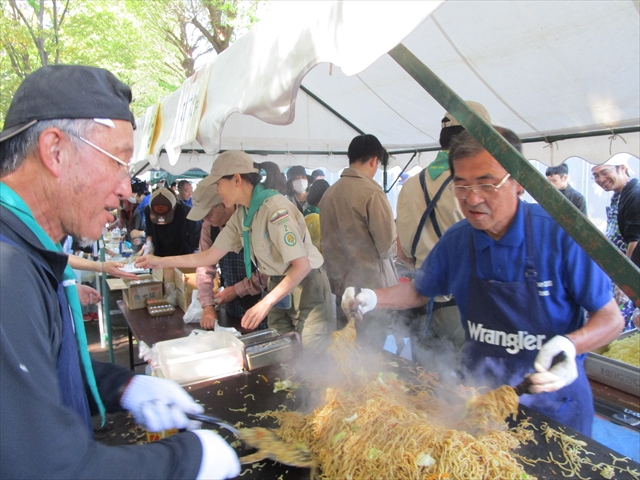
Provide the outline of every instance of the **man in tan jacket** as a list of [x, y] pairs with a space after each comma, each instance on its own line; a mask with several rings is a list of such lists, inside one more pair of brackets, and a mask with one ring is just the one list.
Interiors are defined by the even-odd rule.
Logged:
[[[344, 170], [339, 180], [326, 191], [320, 203], [320, 216], [323, 254], [332, 291], [339, 303], [345, 287], [352, 285], [364, 288], [383, 288], [395, 285], [398, 281], [393, 259], [396, 253], [396, 231], [393, 211], [380, 185], [373, 179], [380, 164], [387, 161], [389, 155], [374, 135], [359, 135], [353, 139], [348, 149], [349, 167]], [[384, 345], [391, 319], [390, 311], [368, 313], [366, 321], [358, 326], [358, 343], [381, 349]], [[346, 324], [346, 318], [338, 306], [338, 329]]]

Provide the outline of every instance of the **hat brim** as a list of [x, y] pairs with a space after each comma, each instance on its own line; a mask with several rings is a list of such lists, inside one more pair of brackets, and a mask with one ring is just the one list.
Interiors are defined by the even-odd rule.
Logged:
[[26, 130], [37, 123], [39, 120], [33, 120], [25, 124], [18, 125], [11, 127], [0, 132], [0, 143]]
[[213, 185], [221, 179], [223, 177], [220, 175], [214, 175], [210, 174], [198, 183], [198, 188], [204, 187], [208, 187]]
[[187, 215], [187, 219], [193, 221], [199, 221], [204, 219], [208, 214], [213, 206], [201, 206], [203, 207], [193, 206]]

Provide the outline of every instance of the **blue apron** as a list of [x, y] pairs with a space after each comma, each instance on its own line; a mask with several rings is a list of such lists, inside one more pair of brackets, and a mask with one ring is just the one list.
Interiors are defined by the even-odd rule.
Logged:
[[[506, 384], [514, 386], [524, 379], [524, 375], [534, 371], [533, 364], [541, 345], [562, 332], [556, 332], [552, 322], [538, 299], [537, 274], [535, 270], [534, 243], [530, 213], [525, 209], [525, 280], [517, 282], [502, 282], [480, 279], [477, 274], [473, 236], [470, 236], [471, 270], [467, 311], [464, 326], [466, 337], [464, 349], [464, 375], [468, 383], [474, 382], [493, 388]], [[520, 403], [528, 406], [545, 415], [590, 437], [594, 413], [592, 394], [583, 366], [584, 355], [576, 357], [579, 375], [575, 382], [555, 392], [520, 396]]]

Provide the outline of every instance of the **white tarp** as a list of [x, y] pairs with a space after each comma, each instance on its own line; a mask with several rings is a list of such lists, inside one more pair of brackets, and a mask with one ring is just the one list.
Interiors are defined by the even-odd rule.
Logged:
[[[183, 146], [183, 150], [203, 150], [208, 153], [183, 153], [173, 166], [165, 153], [160, 155], [172, 132], [180, 89], [161, 101], [153, 150], [146, 160], [153, 166], [177, 174], [196, 166], [208, 172], [218, 150], [234, 149], [262, 152], [282, 167], [295, 164], [339, 170], [348, 164], [343, 154], [357, 130], [375, 134], [390, 151], [437, 147], [443, 108], [385, 53], [401, 42], [463, 98], [477, 101], [488, 107], [493, 123], [511, 128], [524, 139], [640, 126], [640, 27], [638, 3], [632, 0], [540, 1], [449, 1], [445, 3], [409, 1], [282, 2], [262, 21], [213, 60], [196, 142]], [[622, 151], [640, 157], [640, 132], [557, 141], [550, 146], [546, 142], [525, 143], [525, 156], [553, 166], [575, 155], [597, 164]], [[436, 155], [426, 151], [413, 161], [426, 166]], [[342, 119], [299, 88], [300, 84], [340, 115]], [[412, 155], [404, 154], [393, 157], [392, 164], [404, 165]], [[257, 162], [268, 158], [256, 155]]]

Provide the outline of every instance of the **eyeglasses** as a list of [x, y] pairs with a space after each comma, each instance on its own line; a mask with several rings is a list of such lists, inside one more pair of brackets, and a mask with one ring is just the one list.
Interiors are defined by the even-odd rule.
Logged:
[[110, 153], [86, 139], [80, 135], [74, 132], [70, 131], [64, 131], [68, 134], [80, 140], [102, 153], [107, 156], [121, 165], [127, 177], [132, 177], [133, 175], [132, 169], [133, 165], [126, 163], [114, 155]]
[[607, 176], [611, 173], [613, 169], [606, 169], [602, 170], [598, 173], [594, 173], [592, 176], [595, 181], [596, 181]]
[[450, 184], [448, 188], [452, 191], [456, 198], [464, 200], [467, 199], [471, 191], [482, 198], [486, 199], [489, 196], [496, 193], [500, 187], [502, 187], [510, 176], [508, 172], [507, 174], [497, 185], [489, 184], [481, 184], [470, 186], [461, 186]]

